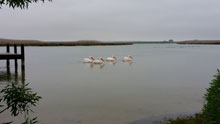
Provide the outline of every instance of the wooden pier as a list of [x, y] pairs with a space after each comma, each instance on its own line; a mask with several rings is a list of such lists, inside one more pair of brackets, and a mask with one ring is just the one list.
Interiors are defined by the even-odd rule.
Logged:
[[[6, 47], [6, 53], [0, 53], [0, 60], [6, 60], [7, 71], [9, 69], [10, 71], [10, 60], [14, 60], [15, 66], [15, 70], [17, 73], [18, 65], [18, 61], [16, 60], [20, 59], [21, 61], [21, 70], [24, 71], [25, 69], [25, 54], [24, 45], [20, 45], [21, 49], [20, 55], [19, 53], [18, 55], [17, 49], [17, 45], [15, 44], [16, 45], [11, 45], [7, 44]], [[14, 53], [10, 53], [10, 46], [13, 46], [14, 48]]]

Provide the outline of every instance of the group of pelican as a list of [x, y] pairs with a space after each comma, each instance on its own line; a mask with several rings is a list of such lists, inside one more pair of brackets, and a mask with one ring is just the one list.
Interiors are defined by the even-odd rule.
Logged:
[[[98, 59], [96, 59], [92, 56], [88, 57], [90, 58], [84, 58], [83, 61], [85, 63], [102, 64], [104, 63], [104, 61], [110, 62], [114, 62], [118, 59], [114, 56], [108, 57], [104, 60], [103, 57], [101, 57]], [[123, 57], [122, 61], [127, 62], [132, 62], [133, 58], [132, 56], [126, 56], [128, 57]]]

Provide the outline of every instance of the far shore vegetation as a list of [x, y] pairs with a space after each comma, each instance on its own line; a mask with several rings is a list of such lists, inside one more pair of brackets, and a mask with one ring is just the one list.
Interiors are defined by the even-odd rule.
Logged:
[[220, 73], [218, 69], [218, 74], [213, 76], [215, 77], [214, 78], [210, 84], [210, 88], [207, 89], [207, 91], [204, 96], [205, 103], [203, 107], [201, 112], [196, 114], [192, 116], [187, 116], [177, 117], [176, 119], [168, 118], [163, 119], [165, 120], [159, 121], [155, 121], [154, 124], [220, 124]]
[[14, 44], [18, 45], [22, 44], [26, 46], [86, 46], [103, 45], [131, 45], [134, 43], [130, 42], [104, 42], [93, 40], [88, 40], [72, 41], [57, 41], [51, 42], [53, 41], [48, 42], [46, 41], [30, 40], [20, 40], [4, 39], [0, 39], [0, 46], [4, 46], [8, 44], [10, 45], [14, 45]]
[[211, 44], [215, 45], [216, 44], [220, 44], [220, 40], [189, 40], [185, 41], [175, 42], [178, 44]]
[[0, 38], [0, 46], [6, 46], [7, 44], [12, 45], [16, 44], [17, 45], [24, 44], [22, 45], [29, 46], [93, 46], [110, 45], [125, 45], [142, 44], [193, 44], [191, 45], [196, 44], [213, 45], [220, 45], [220, 40], [196, 40], [178, 41], [175, 42], [175, 41], [171, 39], [167, 41], [112, 41], [106, 42], [94, 40], [88, 40], [70, 41], [49, 41], [31, 40], [22, 40], [10, 39], [6, 39]]
[[88, 40], [70, 41], [49, 41], [31, 40], [24, 40], [6, 39], [0, 38], [0, 46], [6, 46], [7, 44], [12, 45], [17, 44], [15, 45], [20, 45], [22, 44], [26, 46], [96, 46], [113, 45], [125, 45], [142, 44], [159, 44], [176, 43], [172, 40], [166, 41], [116, 41], [106, 42], [94, 40]]

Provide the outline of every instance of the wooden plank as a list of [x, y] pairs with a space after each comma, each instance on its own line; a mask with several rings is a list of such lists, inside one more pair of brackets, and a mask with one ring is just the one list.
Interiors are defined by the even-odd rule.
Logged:
[[0, 55], [18, 55], [20, 54], [8, 53], [0, 53]]
[[0, 54], [0, 60], [14, 59], [23, 59], [23, 56], [20, 54]]

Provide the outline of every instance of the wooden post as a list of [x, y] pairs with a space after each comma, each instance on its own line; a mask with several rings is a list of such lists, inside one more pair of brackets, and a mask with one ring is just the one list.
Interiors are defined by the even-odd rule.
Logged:
[[[10, 60], [8, 59], [7, 58], [6, 63], [7, 69], [10, 68]], [[9, 53], [10, 53], [10, 47], [8, 43], [6, 47], [6, 52]]]
[[[15, 71], [16, 73], [18, 69], [18, 65], [16, 57], [14, 61], [15, 61]], [[15, 43], [14, 48], [14, 54], [17, 54], [17, 45]]]
[[8, 43], [6, 47], [6, 52], [9, 53], [10, 53], [10, 45]]
[[21, 64], [21, 69], [24, 70], [25, 70], [25, 56], [24, 45], [22, 43], [21, 48], [21, 57], [22, 55]]

